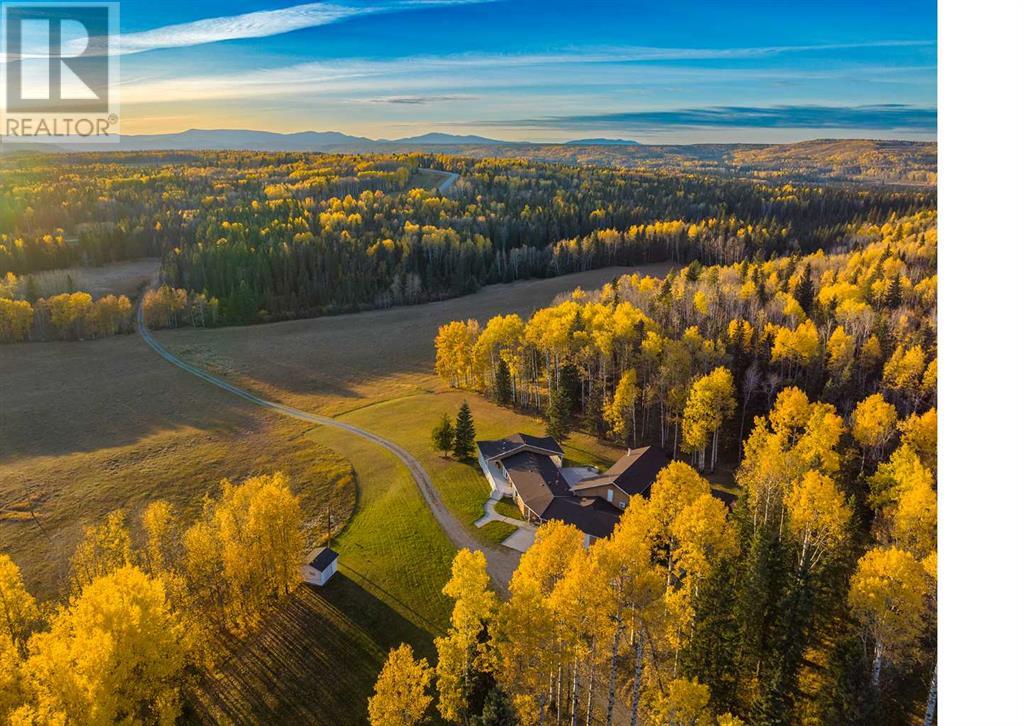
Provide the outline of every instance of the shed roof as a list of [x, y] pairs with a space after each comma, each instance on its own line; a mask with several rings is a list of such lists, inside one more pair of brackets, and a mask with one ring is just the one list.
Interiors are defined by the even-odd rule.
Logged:
[[334, 561], [338, 559], [338, 553], [329, 547], [320, 547], [310, 551], [307, 558], [306, 564], [320, 572], [324, 572]]

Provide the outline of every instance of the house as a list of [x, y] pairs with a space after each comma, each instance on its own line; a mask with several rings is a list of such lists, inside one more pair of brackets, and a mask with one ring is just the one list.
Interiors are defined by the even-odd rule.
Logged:
[[306, 562], [302, 567], [303, 580], [308, 583], [319, 587], [324, 585], [337, 571], [338, 553], [329, 547], [319, 547], [309, 552]]
[[567, 482], [566, 473], [579, 471], [563, 469], [564, 452], [553, 438], [516, 434], [501, 440], [477, 442], [481, 467], [494, 490], [514, 500], [525, 518], [532, 522], [539, 523], [555, 519], [574, 525], [585, 534], [585, 544], [611, 534], [631, 496], [646, 493], [660, 468], [669, 461], [664, 453], [652, 447], [631, 451], [605, 473], [579, 478], [573, 475], [574, 485]]

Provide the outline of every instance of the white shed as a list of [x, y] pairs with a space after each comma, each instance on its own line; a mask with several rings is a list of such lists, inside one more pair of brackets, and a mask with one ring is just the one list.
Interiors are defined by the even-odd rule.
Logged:
[[328, 547], [319, 547], [310, 552], [305, 563], [302, 568], [302, 572], [304, 581], [315, 586], [323, 586], [337, 570], [338, 553]]

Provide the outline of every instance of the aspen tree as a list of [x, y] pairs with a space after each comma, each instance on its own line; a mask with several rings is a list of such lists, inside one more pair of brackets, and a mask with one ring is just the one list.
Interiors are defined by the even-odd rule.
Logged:
[[868, 551], [859, 561], [850, 582], [848, 601], [852, 613], [861, 624], [873, 647], [871, 682], [873, 688], [878, 689], [883, 665], [891, 663], [898, 663], [909, 657], [915, 648], [922, 630], [928, 584], [924, 567], [908, 552], [895, 548], [875, 548]]
[[431, 669], [425, 659], [415, 660], [410, 645], [404, 644], [391, 650], [375, 684], [374, 695], [368, 701], [369, 720], [372, 726], [413, 726], [423, 721], [433, 698], [427, 693], [431, 680]]

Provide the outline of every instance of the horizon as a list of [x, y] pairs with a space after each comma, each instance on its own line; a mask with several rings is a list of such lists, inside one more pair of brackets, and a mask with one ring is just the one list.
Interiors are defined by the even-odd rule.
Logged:
[[[450, 146], [462, 143], [468, 146], [487, 143], [498, 145], [562, 145], [594, 141], [594, 145], [625, 146], [689, 146], [712, 145], [739, 145], [764, 146], [853, 141], [902, 142], [921, 144], [936, 144], [936, 139], [908, 139], [888, 137], [880, 135], [850, 136], [811, 136], [790, 141], [755, 141], [733, 140], [711, 141], [665, 141], [645, 142], [632, 137], [612, 137], [592, 135], [571, 137], [561, 140], [515, 140], [489, 135], [450, 132], [431, 127], [414, 135], [394, 138], [365, 136], [337, 128], [314, 129], [308, 128], [291, 131], [279, 131], [271, 129], [251, 127], [221, 128], [217, 127], [190, 127], [171, 131], [121, 135], [125, 138], [160, 137], [180, 136], [191, 133], [233, 133], [272, 134], [282, 136], [296, 136], [306, 134], [338, 134], [360, 141], [381, 144], [411, 142], [417, 142], [426, 145]], [[418, 141], [423, 138], [435, 136], [480, 139], [476, 141], [445, 140], [434, 142]]]
[[825, 138], [934, 141], [936, 136], [936, 10], [933, 3], [844, 2], [826, 6], [801, 2], [778, 9], [742, 0], [723, 6], [666, 6], [647, 0], [625, 9], [616, 2], [515, 3], [504, 0], [396, 0], [298, 3], [275, 0], [255, 8], [233, 0], [151, 7], [131, 0], [120, 4], [121, 118], [125, 135], [180, 133], [189, 129], [248, 129], [282, 133], [332, 131], [375, 139], [393, 139], [436, 133], [483, 136], [511, 142], [560, 143], [581, 138], [623, 138], [650, 145], [709, 143], [787, 143]]

